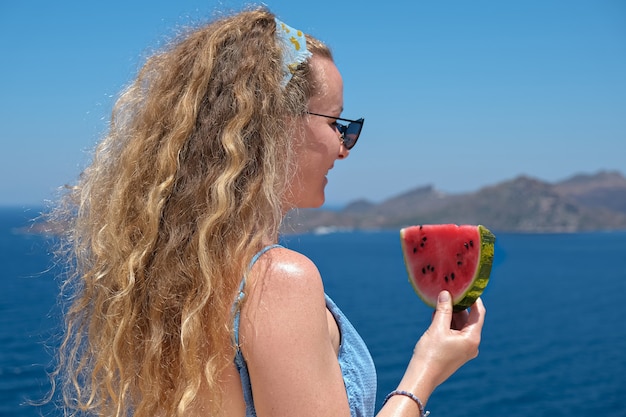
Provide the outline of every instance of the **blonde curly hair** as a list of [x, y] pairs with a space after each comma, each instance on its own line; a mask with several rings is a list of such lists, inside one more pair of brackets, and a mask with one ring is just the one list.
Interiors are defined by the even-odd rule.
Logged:
[[[262, 8], [225, 17], [187, 33], [147, 61], [132, 84], [122, 93], [113, 110], [109, 131], [95, 151], [92, 161], [52, 215], [66, 226], [65, 247], [72, 268], [62, 289], [67, 299], [66, 326], [55, 379], [60, 381], [67, 414], [144, 417], [185, 415], [203, 385], [212, 397], [210, 403], [218, 410], [221, 397], [217, 378], [233, 358], [231, 310], [238, 286], [252, 256], [268, 239], [275, 239], [284, 214], [283, 200], [293, 173], [292, 156], [296, 136], [288, 118], [305, 114], [307, 101], [316, 88], [308, 62], [302, 63], [287, 86], [282, 88], [281, 49], [276, 39], [274, 14]], [[327, 47], [309, 36], [307, 46], [314, 55], [333, 59]]]

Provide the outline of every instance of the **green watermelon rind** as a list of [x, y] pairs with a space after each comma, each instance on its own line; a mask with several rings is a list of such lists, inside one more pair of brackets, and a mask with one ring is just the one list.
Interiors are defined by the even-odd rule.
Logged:
[[[454, 312], [462, 311], [472, 306], [475, 302], [483, 293], [489, 281], [491, 271], [493, 262], [494, 253], [495, 235], [482, 225], [477, 226], [480, 238], [480, 250], [478, 266], [478, 270], [473, 279], [471, 284], [466, 291], [453, 299], [453, 308]], [[409, 261], [407, 258], [407, 251], [405, 246], [404, 233], [404, 228], [401, 231], [401, 242], [404, 259], [409, 278], [408, 280], [416, 293], [424, 303], [431, 307], [437, 307], [431, 300], [427, 299], [419, 290], [415, 283], [415, 280], [409, 267]]]

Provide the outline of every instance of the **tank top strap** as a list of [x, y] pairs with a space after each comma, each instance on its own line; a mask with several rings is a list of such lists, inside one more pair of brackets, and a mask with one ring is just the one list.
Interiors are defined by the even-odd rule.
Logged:
[[[246, 362], [239, 345], [239, 330], [241, 306], [241, 302], [245, 295], [246, 273], [242, 278], [237, 297], [233, 304], [233, 344], [236, 349], [234, 363], [239, 374], [246, 407], [246, 417], [256, 417], [256, 412], [253, 399], [251, 382]], [[254, 255], [248, 267], [248, 273], [255, 263], [264, 253], [273, 248], [282, 247], [281, 245], [276, 244], [266, 246]]]
[[[245, 296], [245, 288], [247, 276], [247, 272], [242, 278], [239, 288], [239, 292], [235, 301], [232, 308], [233, 316], [233, 326], [234, 324], [233, 332], [234, 344], [239, 351], [239, 334], [240, 312], [240, 306], [241, 302]], [[248, 272], [250, 271], [258, 259], [266, 252], [274, 248], [279, 248], [283, 246], [276, 244], [272, 244], [264, 247], [258, 252], [254, 255], [248, 266]]]

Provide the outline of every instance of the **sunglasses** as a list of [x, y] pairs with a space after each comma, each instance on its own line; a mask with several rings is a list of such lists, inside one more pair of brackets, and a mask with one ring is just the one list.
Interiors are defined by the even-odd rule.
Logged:
[[[317, 113], [307, 112], [307, 114], [328, 118], [336, 120], [334, 124], [341, 135], [342, 142], [346, 149], [350, 150], [354, 147], [359, 137], [362, 128], [364, 123], [364, 117], [357, 120], [353, 120], [320, 114]], [[338, 120], [342, 121], [349, 122], [347, 125], [339, 123]]]

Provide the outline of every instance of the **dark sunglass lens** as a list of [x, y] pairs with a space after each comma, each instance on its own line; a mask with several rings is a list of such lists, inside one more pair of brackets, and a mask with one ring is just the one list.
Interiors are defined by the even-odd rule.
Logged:
[[338, 122], [335, 122], [335, 125], [337, 129], [342, 136], [342, 137], [345, 135], [346, 131], [348, 128], [349, 127], [345, 125]]
[[362, 123], [356, 122], [351, 122], [347, 127], [343, 138], [345, 147], [350, 150], [356, 143], [358, 139], [362, 127]]

